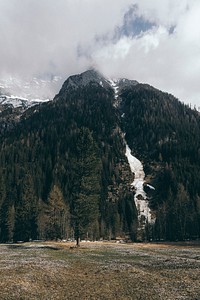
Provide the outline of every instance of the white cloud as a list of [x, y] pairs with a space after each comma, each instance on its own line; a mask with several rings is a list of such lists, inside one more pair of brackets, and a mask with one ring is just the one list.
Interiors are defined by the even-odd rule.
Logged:
[[[200, 107], [200, 88], [199, 84], [200, 72], [200, 5], [199, 0], [105, 0], [8, 0], [10, 1], [0, 0], [0, 33], [1, 39], [0, 56], [1, 76], [8, 74], [22, 76], [38, 76], [50, 73], [61, 74], [65, 77], [84, 70], [91, 65], [97, 66], [106, 75], [129, 77], [142, 82], [146, 82], [171, 93], [185, 101], [195, 103]], [[136, 3], [138, 7], [133, 15], [129, 14], [129, 18], [138, 16], [149, 24], [154, 24], [137, 35], [116, 35], [125, 24], [124, 16]], [[129, 27], [128, 32], [130, 32], [132, 24], [129, 19]], [[135, 32], [139, 32], [138, 27]]]
[[0, 0], [0, 31], [1, 39], [0, 58], [1, 70], [8, 72], [37, 73], [41, 72], [56, 71], [67, 73], [80, 69], [77, 63], [77, 48], [79, 44], [85, 46], [94, 41], [97, 36], [106, 34], [113, 31], [115, 27], [122, 22], [124, 13], [131, 1], [117, 1], [119, 5], [113, 5], [113, 1], [72, 0], [60, 0], [56, 1], [52, 0], [10, 0], [6, 2], [5, 0]]
[[[172, 5], [172, 1], [162, 1], [162, 5], [155, 6], [150, 4], [157, 2], [142, 1], [138, 13], [143, 12], [146, 18], [158, 24], [138, 37], [127, 38], [125, 42], [126, 46], [129, 50], [123, 58], [119, 57], [119, 61], [112, 59], [112, 53], [117, 53], [121, 41], [108, 46], [113, 49], [107, 52], [107, 47], [96, 50], [94, 54], [94, 59], [102, 69], [103, 72], [113, 74], [131, 77], [140, 81], [149, 83], [161, 89], [172, 93], [180, 99], [180, 100], [200, 106], [200, 87], [199, 83], [200, 73], [200, 3], [197, 1], [191, 1], [189, 6], [184, 0], [184, 4], [179, 1], [173, 1], [177, 5]], [[169, 15], [169, 8], [171, 8], [171, 24], [165, 17]], [[172, 25], [175, 28], [173, 32], [169, 32]]]

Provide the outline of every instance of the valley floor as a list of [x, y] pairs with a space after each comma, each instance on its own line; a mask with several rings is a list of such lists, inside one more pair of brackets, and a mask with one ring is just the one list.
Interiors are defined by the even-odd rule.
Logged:
[[37, 242], [33, 243], [11, 244], [0, 244], [0, 300], [33, 300], [40, 299], [44, 300], [85, 299], [139, 299], [143, 300], [158, 299], [192, 299], [190, 300], [200, 299], [200, 244], [126, 244], [102, 242], [88, 243], [81, 243], [81, 248], [75, 248], [73, 243]]

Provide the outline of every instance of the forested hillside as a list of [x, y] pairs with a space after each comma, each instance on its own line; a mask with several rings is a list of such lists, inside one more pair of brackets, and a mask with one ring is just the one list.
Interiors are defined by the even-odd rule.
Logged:
[[151, 194], [150, 207], [156, 211], [156, 222], [154, 228], [154, 238], [160, 239], [175, 240], [194, 238], [198, 238], [200, 234], [200, 127], [200, 116], [198, 112], [190, 109], [189, 107], [183, 104], [171, 95], [159, 91], [147, 85], [140, 84], [126, 91], [122, 95], [122, 108], [125, 115], [125, 120], [124, 124], [128, 143], [138, 157], [144, 161], [146, 174], [151, 180], [152, 185], [157, 189]]
[[[107, 239], [119, 237], [138, 241], [138, 217], [134, 199], [134, 190], [131, 184], [134, 178], [125, 155], [125, 138], [134, 155], [143, 162], [146, 175], [145, 187], [152, 212], [155, 216], [155, 224], [147, 224], [142, 239], [157, 239], [178, 240], [199, 238], [200, 232], [200, 118], [197, 112], [184, 105], [172, 96], [157, 90], [152, 87], [134, 82], [119, 87], [119, 105], [113, 105], [115, 100], [113, 88], [107, 82], [98, 76], [94, 78], [94, 73], [68, 80], [53, 101], [29, 109], [19, 118], [12, 118], [12, 125], [1, 130], [0, 161], [0, 241], [39, 239], [66, 239], [76, 237], [95, 239], [103, 238]], [[5, 122], [0, 113], [0, 121]], [[150, 189], [148, 184], [152, 185], [155, 189]]]
[[119, 131], [118, 116], [112, 105], [112, 90], [106, 90], [98, 86], [90, 84], [87, 87], [61, 94], [52, 102], [33, 109], [24, 114], [20, 123], [2, 139], [0, 155], [0, 177], [1, 231], [0, 236], [2, 241], [14, 240], [65, 238], [81, 235], [82, 238], [111, 238], [121, 235], [127, 234], [136, 240], [137, 214], [129, 184], [132, 178], [124, 153], [124, 143]]

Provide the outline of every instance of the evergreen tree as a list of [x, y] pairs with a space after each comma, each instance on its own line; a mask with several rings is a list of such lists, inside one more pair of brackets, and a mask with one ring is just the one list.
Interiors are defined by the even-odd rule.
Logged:
[[49, 239], [57, 239], [57, 238], [61, 239], [66, 238], [69, 220], [69, 212], [67, 206], [64, 201], [64, 198], [61, 191], [57, 185], [53, 185], [53, 186], [49, 195], [48, 200], [48, 204], [47, 208], [45, 212], [46, 216], [46, 232], [47, 236], [45, 236]]
[[89, 231], [94, 225], [98, 219], [99, 215], [99, 204], [100, 186], [100, 182], [101, 162], [99, 157], [98, 148], [92, 137], [92, 136], [89, 130], [85, 128], [82, 128], [79, 133], [77, 143], [78, 159], [80, 182], [79, 189], [77, 192], [77, 196], [73, 204], [73, 213], [75, 224], [75, 234], [78, 246], [79, 244], [80, 237], [86, 236]]
[[20, 193], [20, 197], [17, 203], [16, 202], [15, 216], [14, 239], [14, 240], [18, 240], [27, 241], [31, 239], [36, 239], [38, 234], [37, 233], [37, 218], [38, 214], [37, 209], [38, 209], [37, 205], [37, 201], [34, 190], [32, 178], [29, 173], [25, 174], [20, 185], [21, 189]]

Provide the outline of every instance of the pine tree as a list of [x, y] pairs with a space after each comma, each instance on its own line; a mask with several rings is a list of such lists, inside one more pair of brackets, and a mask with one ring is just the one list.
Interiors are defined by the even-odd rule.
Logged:
[[79, 172], [80, 180], [79, 190], [77, 196], [73, 204], [73, 212], [75, 228], [75, 234], [78, 246], [80, 238], [84, 235], [86, 236], [88, 232], [94, 225], [98, 219], [99, 215], [99, 206], [100, 186], [100, 182], [101, 162], [99, 157], [98, 150], [96, 143], [95, 143], [89, 130], [83, 127], [80, 131], [77, 143], [78, 157]]
[[29, 241], [31, 239], [36, 239], [38, 234], [37, 231], [37, 222], [38, 212], [37, 201], [34, 190], [32, 178], [30, 174], [26, 173], [22, 179], [22, 181], [20, 187], [21, 187], [20, 194], [19, 198], [16, 204], [15, 215], [14, 241], [15, 240]]
[[45, 214], [46, 225], [45, 223], [46, 229], [46, 237], [49, 239], [61, 239], [66, 238], [69, 220], [69, 213], [67, 205], [65, 204], [63, 195], [61, 191], [57, 185], [53, 185], [48, 198], [48, 204], [46, 208], [45, 212], [43, 212], [43, 218]]
[[14, 205], [11, 205], [5, 201], [1, 209], [1, 231], [0, 238], [1, 236], [1, 241], [5, 242], [9, 241], [13, 241], [14, 228], [14, 224], [15, 210]]

